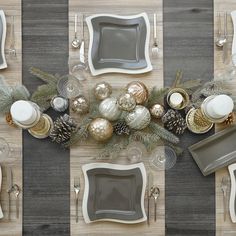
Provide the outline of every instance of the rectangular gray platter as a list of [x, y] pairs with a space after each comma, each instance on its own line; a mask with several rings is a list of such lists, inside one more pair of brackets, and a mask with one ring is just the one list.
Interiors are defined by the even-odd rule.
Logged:
[[204, 176], [206, 176], [214, 172], [219, 169], [224, 167], [235, 162], [236, 160], [236, 147], [235, 143], [236, 137], [236, 126], [231, 126], [233, 127], [228, 128], [209, 137], [189, 147], [189, 150], [201, 171]]

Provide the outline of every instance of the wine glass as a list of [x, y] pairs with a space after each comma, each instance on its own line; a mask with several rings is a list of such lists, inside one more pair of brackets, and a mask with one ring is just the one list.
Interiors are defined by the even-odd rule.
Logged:
[[8, 143], [5, 139], [0, 137], [0, 160], [2, 160], [8, 158], [10, 153], [10, 148]]
[[156, 170], [167, 170], [172, 168], [176, 163], [177, 157], [175, 151], [171, 148], [167, 146], [157, 146], [152, 152], [150, 156], [149, 161], [151, 168], [155, 169]]
[[75, 77], [71, 75], [66, 75], [62, 77], [61, 78], [58, 82], [57, 87], [58, 93], [63, 97], [70, 99], [82, 94], [83, 88], [83, 87], [79, 80]]
[[144, 148], [141, 143], [135, 142], [134, 142], [129, 145], [128, 144], [127, 151], [127, 158], [130, 163], [137, 163], [142, 161], [142, 157], [144, 156]]

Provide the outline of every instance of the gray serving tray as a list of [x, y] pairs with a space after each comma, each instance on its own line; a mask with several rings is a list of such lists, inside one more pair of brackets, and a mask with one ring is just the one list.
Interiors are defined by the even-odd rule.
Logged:
[[219, 169], [229, 165], [236, 162], [236, 126], [232, 126], [211, 136], [211, 137], [205, 139], [189, 147], [189, 150], [201, 171], [204, 176], [206, 176], [214, 172]]

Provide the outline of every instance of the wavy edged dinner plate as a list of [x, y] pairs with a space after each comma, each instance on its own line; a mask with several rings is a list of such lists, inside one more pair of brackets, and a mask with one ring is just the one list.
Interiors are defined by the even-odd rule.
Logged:
[[3, 10], [0, 10], [0, 46], [1, 44], [0, 51], [0, 69], [8, 68], [7, 67], [7, 65], [5, 57], [5, 47], [6, 31], [6, 20], [5, 15]]
[[142, 14], [128, 16], [124, 16], [109, 14], [98, 14], [87, 17], [86, 20], [88, 26], [90, 38], [89, 44], [88, 61], [90, 70], [93, 76], [106, 73], [117, 73], [138, 74], [148, 72], [152, 70], [152, 66], [150, 61], [149, 52], [150, 28], [150, 23], [146, 13], [140, 13]]
[[82, 168], [85, 180], [85, 185], [82, 209], [85, 222], [89, 223], [97, 221], [111, 221], [121, 223], [131, 224], [143, 222], [147, 219], [144, 207], [144, 199], [146, 184], [146, 172], [143, 163], [141, 163], [130, 165], [121, 165], [105, 163], [92, 163], [81, 166]]

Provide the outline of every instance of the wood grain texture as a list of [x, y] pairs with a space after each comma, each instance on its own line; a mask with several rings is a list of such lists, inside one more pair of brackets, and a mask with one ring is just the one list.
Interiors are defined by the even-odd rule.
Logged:
[[[2, 184], [1, 195], [0, 193], [1, 205], [3, 210], [3, 214], [7, 217], [7, 200], [8, 198], [6, 182], [6, 167], [11, 166], [13, 173], [13, 182], [19, 185], [22, 190], [22, 133], [20, 129], [12, 128], [7, 125], [4, 117], [0, 117], [0, 136], [6, 139], [10, 146], [11, 150], [10, 156], [6, 159], [0, 160], [0, 164], [2, 168], [3, 175]], [[0, 6], [4, 11], [6, 16], [7, 26], [7, 34], [5, 48], [8, 49], [10, 41], [10, 30], [11, 16], [14, 16], [15, 20], [15, 39], [17, 54], [17, 59], [11, 59], [7, 54], [6, 57], [8, 68], [0, 71], [0, 75], [5, 77], [5, 82], [13, 86], [21, 83], [22, 75], [21, 77], [22, 69], [22, 41], [21, 37], [22, 33], [21, 24], [21, 1], [17, 0], [13, 0], [9, 1], [0, 0]], [[13, 194], [11, 194], [11, 219], [9, 223], [6, 218], [0, 219], [0, 235], [5, 236], [22, 236], [22, 192], [19, 197], [20, 199], [20, 218], [16, 220], [16, 203], [15, 198]]]
[[[221, 188], [221, 181], [223, 176], [229, 176], [228, 169], [224, 168], [216, 172], [215, 184], [216, 186], [216, 236], [225, 236], [236, 235], [236, 224], [233, 224], [229, 215], [229, 211], [227, 208], [227, 214], [226, 221], [224, 221], [224, 213], [223, 200], [223, 196]], [[228, 20], [229, 45], [229, 58], [231, 53], [233, 31], [233, 27], [230, 15], [230, 11], [236, 10], [236, 5], [235, 1], [231, 0], [224, 1], [220, 0], [214, 0], [214, 21], [215, 25], [214, 30], [214, 38], [216, 41], [217, 32], [218, 28], [217, 15], [220, 12], [222, 15], [225, 10], [229, 15]], [[224, 64], [222, 58], [223, 52], [215, 46], [214, 52], [214, 70], [216, 75], [222, 73], [228, 69], [231, 65]], [[230, 82], [226, 82], [231, 89], [233, 94], [236, 95], [236, 80]], [[216, 128], [217, 131], [223, 128], [218, 126]], [[222, 19], [222, 25], [223, 23], [223, 17]], [[230, 62], [230, 58], [229, 59], [228, 63]], [[229, 192], [228, 195], [229, 197]]]
[[[70, 217], [70, 162], [68, 150], [63, 150], [57, 145], [52, 143], [48, 140], [39, 140], [32, 137], [25, 131], [23, 137], [24, 149], [23, 154], [24, 158], [23, 162], [24, 166], [24, 205], [23, 234], [27, 236], [38, 235], [70, 235], [70, 227], [69, 223]], [[68, 42], [68, 5], [66, 0], [25, 0], [22, 5], [23, 17], [23, 82], [32, 92], [41, 82], [37, 79], [28, 73], [29, 66], [34, 66], [51, 73], [67, 74]], [[55, 115], [52, 111], [50, 114], [55, 118]]]
[[[165, 0], [163, 13], [164, 25], [164, 84], [169, 86], [173, 82], [176, 70], [181, 69], [184, 71], [184, 80], [200, 78], [206, 81], [212, 78], [214, 61], [213, 54], [213, 0]], [[190, 236], [201, 235], [215, 235], [215, 179], [214, 174], [204, 178], [199, 169], [192, 158], [187, 149], [191, 144], [196, 143], [210, 134], [202, 135], [196, 135], [187, 133], [181, 137], [181, 145], [186, 149], [184, 155], [178, 161], [175, 167], [165, 173], [166, 214], [165, 218], [166, 222], [166, 235], [177, 235], [181, 236], [186, 235]]]
[[[71, 205], [71, 235], [123, 235], [154, 235], [163, 236], [165, 233], [165, 220], [164, 213], [165, 215], [164, 175], [164, 171], [154, 172], [154, 180], [161, 190], [161, 195], [157, 205], [158, 213], [158, 218], [156, 223], [153, 222], [154, 211], [151, 209], [152, 219], [151, 225], [149, 228], [146, 223], [135, 225], [127, 225], [115, 223], [99, 222], [100, 223], [85, 224], [83, 219], [81, 206], [83, 196], [84, 182], [81, 170], [81, 166], [88, 163], [95, 162], [98, 153], [101, 149], [101, 145], [95, 143], [91, 140], [79, 146], [76, 146], [71, 149]], [[158, 19], [158, 41], [159, 39], [161, 49], [159, 58], [151, 61], [155, 69], [150, 73], [140, 75], [110, 74], [93, 77], [89, 76], [86, 82], [86, 86], [91, 89], [95, 84], [101, 81], [107, 81], [115, 88], [122, 88], [129, 82], [135, 80], [139, 80], [143, 82], [149, 87], [156, 85], [159, 87], [163, 87], [163, 60], [162, 21], [162, 0], [157, 0], [138, 1], [130, 0], [126, 1], [120, 0], [116, 1], [102, 0], [104, 1], [94, 0], [90, 1], [82, 0], [78, 1], [74, 0], [69, 0], [69, 44], [74, 36], [74, 13], [82, 13], [86, 16], [98, 13], [108, 13], [124, 15], [129, 15], [143, 12], [147, 12], [152, 26], [153, 24], [153, 13], [157, 11]], [[74, 177], [79, 176], [81, 180], [81, 187], [82, 187], [79, 200], [79, 223], [75, 223], [75, 198], [73, 186], [74, 182]], [[127, 164], [127, 156], [124, 150], [119, 156], [117, 160], [111, 162]], [[74, 50], [73, 51], [70, 46], [70, 58], [78, 58], [78, 51]], [[151, 171], [148, 164], [148, 155], [145, 155], [143, 158], [147, 171]], [[85, 39], [86, 51], [87, 53], [88, 41], [88, 31], [86, 26], [85, 29]], [[79, 31], [79, 35], [81, 35], [81, 20], [78, 26]]]

